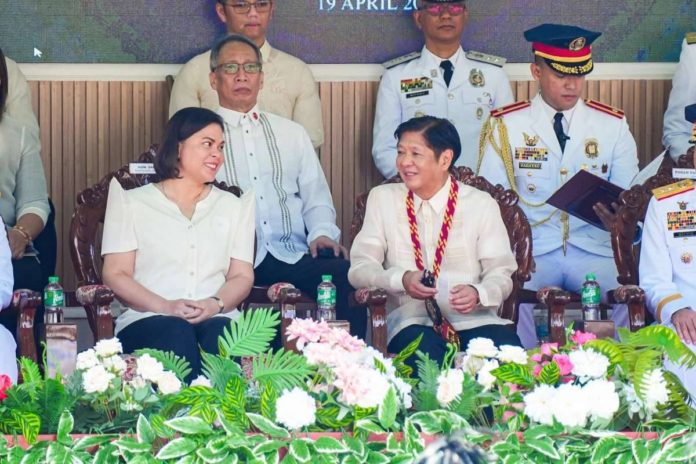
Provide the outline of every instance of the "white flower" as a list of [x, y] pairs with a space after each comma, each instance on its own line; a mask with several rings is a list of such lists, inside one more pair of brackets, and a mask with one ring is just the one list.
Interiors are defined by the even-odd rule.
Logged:
[[126, 370], [127, 366], [125, 361], [120, 355], [116, 354], [102, 359], [102, 364], [111, 372], [120, 376]]
[[446, 407], [462, 393], [463, 389], [464, 372], [459, 369], [450, 369], [440, 374], [438, 378], [438, 386], [436, 394], [436, 398], [441, 406]]
[[528, 364], [528, 356], [526, 351], [522, 348], [517, 346], [511, 345], [501, 345], [499, 349], [498, 358], [501, 362], [508, 363], [514, 363], [524, 365]]
[[667, 402], [669, 393], [667, 387], [667, 385], [662, 372], [662, 369], [656, 367], [649, 375], [647, 379], [647, 386], [645, 389], [645, 397], [643, 401], [647, 414], [652, 414], [656, 412], [658, 406]]
[[103, 358], [111, 356], [115, 354], [121, 354], [123, 350], [121, 343], [117, 338], [111, 338], [98, 341], [95, 346], [95, 350], [97, 355]]
[[607, 357], [590, 349], [585, 350], [582, 349], [570, 352], [569, 357], [573, 366], [572, 370], [572, 374], [580, 378], [581, 381], [594, 378], [602, 378], [606, 375], [609, 365], [609, 361]]
[[406, 382], [402, 379], [398, 377], [391, 377], [390, 379], [392, 383], [395, 387], [397, 393], [401, 400], [402, 404], [404, 408], [409, 409], [412, 407], [412, 402], [411, 393], [412, 389], [411, 385]]
[[532, 391], [524, 395], [524, 412], [532, 421], [546, 425], [553, 425], [553, 413], [551, 409], [551, 405], [556, 393], [556, 389], [549, 385], [543, 384], [538, 386]]
[[86, 393], [104, 393], [108, 388], [111, 381], [115, 376], [107, 371], [102, 365], [96, 365], [85, 371], [83, 375], [83, 386]]
[[642, 409], [643, 405], [642, 401], [638, 398], [633, 386], [628, 384], [622, 384], [622, 392], [627, 404], [628, 408], [628, 412], [630, 416], [632, 416], [638, 413]]
[[139, 376], [134, 376], [130, 382], [128, 382], [129, 385], [135, 389], [139, 389], [147, 386], [148, 384], [146, 380], [143, 377]]
[[592, 380], [583, 387], [584, 399], [588, 407], [588, 411], [590, 416], [593, 420], [597, 419], [610, 420], [618, 410], [620, 405], [620, 399], [613, 382], [602, 380]]
[[585, 427], [589, 410], [588, 404], [583, 393], [582, 387], [570, 384], [563, 384], [557, 388], [554, 396], [551, 401], [550, 407], [556, 420], [561, 424], [567, 427]]
[[499, 367], [498, 361], [493, 359], [494, 360], [487, 360], [483, 365], [479, 371], [477, 377], [477, 382], [484, 387], [485, 392], [486, 391], [491, 389], [497, 378], [491, 374], [491, 371]]
[[456, 366], [469, 373], [473, 375], [476, 375], [483, 365], [485, 361], [484, 359], [479, 357], [475, 356], [464, 355], [460, 360], [460, 365]]
[[289, 391], [285, 390], [276, 402], [276, 417], [277, 421], [293, 431], [314, 424], [316, 411], [316, 404], [313, 398], [300, 388], [296, 387]]
[[81, 370], [86, 370], [100, 363], [95, 351], [93, 349], [89, 349], [82, 352], [77, 355], [76, 364], [76, 369]]
[[176, 376], [173, 372], [165, 371], [160, 375], [156, 381], [159, 391], [163, 394], [171, 394], [176, 393], [180, 390], [182, 385], [180, 380]]
[[163, 374], [164, 370], [163, 365], [157, 360], [149, 354], [144, 354], [137, 358], [137, 374], [141, 376], [146, 380], [153, 382], [157, 382], [157, 379]]
[[199, 375], [198, 377], [193, 380], [190, 384], [190, 386], [197, 386], [212, 387], [212, 383], [211, 382], [208, 378], [203, 375]]
[[492, 358], [496, 357], [498, 351], [494, 343], [491, 339], [481, 337], [477, 337], [470, 340], [466, 352], [470, 356], [476, 356], [484, 358]]

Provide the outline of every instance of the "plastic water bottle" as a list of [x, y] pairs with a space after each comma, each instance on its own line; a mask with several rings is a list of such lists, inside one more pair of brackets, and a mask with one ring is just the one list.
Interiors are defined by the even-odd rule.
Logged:
[[600, 287], [597, 281], [594, 273], [588, 273], [585, 278], [586, 278], [582, 288], [581, 296], [581, 300], [583, 311], [583, 316], [584, 320], [598, 320], [600, 312], [601, 294]]
[[59, 277], [55, 276], [50, 276], [48, 280], [48, 284], [45, 288], [43, 298], [45, 310], [44, 322], [47, 324], [58, 324], [63, 322], [64, 294], [63, 288], [59, 283]]
[[317, 319], [322, 320], [331, 321], [336, 319], [336, 312], [335, 308], [336, 304], [336, 287], [332, 282], [332, 275], [322, 275], [322, 281], [317, 288]]

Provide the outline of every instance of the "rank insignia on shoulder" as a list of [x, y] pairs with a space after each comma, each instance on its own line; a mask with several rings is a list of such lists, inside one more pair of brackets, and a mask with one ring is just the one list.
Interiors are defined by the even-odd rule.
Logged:
[[500, 117], [518, 110], [529, 107], [531, 105], [531, 101], [525, 100], [508, 105], [491, 111], [490, 114], [493, 117]]
[[421, 51], [416, 51], [394, 58], [382, 63], [382, 64], [386, 69], [390, 69], [399, 65], [405, 63], [415, 60], [421, 56]]
[[496, 66], [501, 67], [507, 62], [506, 58], [501, 57], [493, 55], [486, 54], [478, 51], [468, 50], [465, 55], [469, 59], [475, 61], [487, 63]]
[[654, 189], [651, 191], [658, 201], [659, 201], [676, 196], [683, 193], [694, 190], [694, 184], [693, 180], [689, 179], [685, 179], [678, 182]]
[[624, 118], [624, 112], [617, 108], [612, 107], [603, 103], [588, 99], [585, 99], [585, 104], [589, 107], [599, 111], [610, 115], [620, 119]]
[[687, 44], [691, 45], [696, 44], [696, 32], [687, 32], [685, 35], [685, 39], [687, 43]]

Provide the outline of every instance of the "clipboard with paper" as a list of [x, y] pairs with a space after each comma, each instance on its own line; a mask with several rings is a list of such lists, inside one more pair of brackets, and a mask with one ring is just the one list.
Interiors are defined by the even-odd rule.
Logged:
[[618, 202], [620, 194], [625, 190], [585, 170], [580, 170], [551, 196], [547, 201], [548, 204], [603, 230], [607, 230], [592, 207], [599, 202], [610, 208], [613, 202]]

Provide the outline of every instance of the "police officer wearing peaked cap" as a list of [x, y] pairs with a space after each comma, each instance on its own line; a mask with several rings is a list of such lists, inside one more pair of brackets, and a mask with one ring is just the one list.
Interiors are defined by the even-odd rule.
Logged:
[[[601, 103], [580, 98], [585, 78], [593, 69], [592, 42], [601, 34], [574, 26], [543, 24], [525, 32], [525, 38], [531, 43], [535, 59], [531, 66], [532, 75], [539, 85], [539, 94], [530, 101], [523, 101], [493, 111], [483, 130], [482, 136], [487, 141], [481, 152], [479, 173], [495, 184], [499, 183], [518, 192], [522, 206], [532, 226], [536, 270], [526, 287], [534, 290], [548, 286], [557, 286], [573, 292], [580, 292], [586, 273], [594, 272], [601, 287], [605, 291], [615, 287], [617, 274], [608, 232], [552, 207], [545, 202], [559, 187], [581, 170], [585, 170], [625, 189], [638, 171], [637, 147], [622, 111]], [[531, 308], [521, 308], [518, 332], [526, 346], [535, 343]], [[595, 211], [606, 226], [611, 222], [613, 214], [606, 204], [597, 203]], [[627, 319], [626, 307], [616, 307], [612, 317], [618, 325], [626, 325]]]
[[374, 126], [372, 154], [377, 168], [387, 178], [396, 174], [396, 143], [394, 132], [399, 124], [414, 117], [429, 115], [448, 119], [454, 124], [460, 136], [462, 147], [462, 154], [457, 164], [474, 167], [477, 158], [480, 129], [492, 109], [512, 102], [513, 98], [508, 77], [502, 69], [505, 59], [474, 51], [464, 51], [461, 46], [461, 37], [468, 18], [468, 10], [464, 1], [446, 0], [418, 0], [417, 9], [413, 14], [415, 24], [423, 33], [425, 44], [420, 52], [414, 52], [384, 63], [387, 69], [381, 80], [378, 93]]

